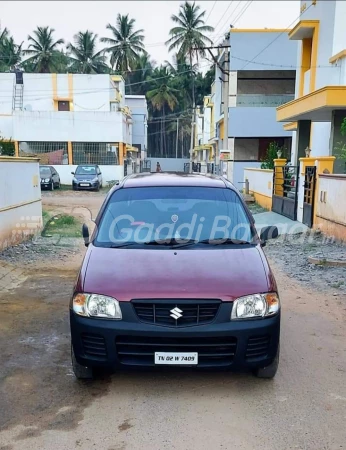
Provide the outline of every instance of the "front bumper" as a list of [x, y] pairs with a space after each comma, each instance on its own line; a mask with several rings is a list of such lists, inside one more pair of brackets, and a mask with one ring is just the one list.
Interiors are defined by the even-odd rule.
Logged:
[[51, 181], [47, 183], [45, 182], [42, 183], [41, 181], [41, 189], [50, 189], [51, 187]]
[[[99, 183], [98, 181], [96, 182], [76, 182], [78, 183], [73, 182], [72, 187], [77, 190], [94, 190], [98, 188], [99, 188]], [[87, 186], [83, 186], [83, 184], [87, 184]]]
[[80, 364], [91, 367], [98, 366], [108, 367], [113, 369], [135, 367], [155, 367], [154, 356], [155, 352], [198, 352], [199, 356], [197, 368], [223, 368], [238, 371], [246, 371], [268, 366], [275, 358], [278, 347], [280, 335], [280, 313], [273, 317], [255, 320], [235, 321], [229, 321], [232, 304], [224, 302], [220, 307], [219, 312], [212, 323], [201, 325], [182, 327], [169, 327], [141, 322], [137, 317], [131, 303], [121, 303], [123, 320], [115, 321], [78, 316], [71, 309], [70, 314], [71, 338], [74, 351], [77, 360]]

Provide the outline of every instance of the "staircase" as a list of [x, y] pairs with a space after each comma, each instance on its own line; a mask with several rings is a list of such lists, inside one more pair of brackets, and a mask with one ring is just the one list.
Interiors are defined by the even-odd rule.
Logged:
[[15, 110], [23, 110], [23, 97], [24, 89], [23, 76], [22, 72], [16, 72], [16, 76], [13, 91], [13, 104], [12, 109]]

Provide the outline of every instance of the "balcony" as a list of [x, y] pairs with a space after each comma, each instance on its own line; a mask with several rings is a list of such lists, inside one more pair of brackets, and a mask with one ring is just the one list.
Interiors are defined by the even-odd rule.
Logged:
[[294, 100], [294, 94], [275, 94], [271, 95], [257, 94], [237, 94], [237, 102], [236, 106], [243, 107], [277, 107]]

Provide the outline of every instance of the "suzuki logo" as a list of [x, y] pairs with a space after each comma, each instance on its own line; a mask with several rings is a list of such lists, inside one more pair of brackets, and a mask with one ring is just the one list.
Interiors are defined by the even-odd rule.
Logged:
[[184, 312], [177, 307], [173, 308], [175, 309], [170, 310], [171, 314], [170, 315], [171, 317], [177, 320], [178, 319], [182, 317], [182, 314], [180, 313]]

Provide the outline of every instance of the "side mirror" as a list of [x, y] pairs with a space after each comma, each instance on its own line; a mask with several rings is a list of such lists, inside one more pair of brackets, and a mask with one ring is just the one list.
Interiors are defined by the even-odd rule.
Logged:
[[277, 238], [279, 234], [278, 229], [276, 226], [268, 226], [263, 228], [262, 227], [260, 235], [261, 245], [264, 246], [267, 240]]
[[89, 230], [87, 225], [85, 224], [83, 224], [82, 227], [82, 234], [86, 248], [89, 244]]
[[76, 174], [74, 173], [76, 172], [71, 172], [72, 175]]

